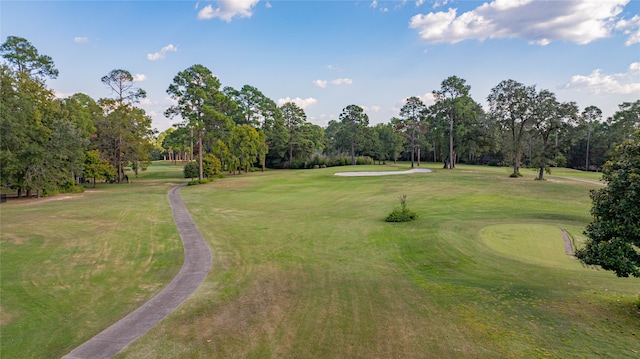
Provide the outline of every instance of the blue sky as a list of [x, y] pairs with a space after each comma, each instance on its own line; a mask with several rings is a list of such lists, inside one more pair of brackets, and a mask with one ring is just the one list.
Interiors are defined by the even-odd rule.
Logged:
[[0, 36], [3, 43], [9, 35], [25, 37], [43, 54], [51, 56], [60, 72], [59, 78], [47, 82], [62, 97], [81, 91], [96, 99], [113, 96], [99, 79], [113, 69], [125, 69], [135, 75], [139, 87], [147, 91], [148, 97], [140, 104], [153, 119], [153, 126], [161, 131], [178, 121], [165, 118], [162, 113], [171, 103], [165, 91], [176, 74], [194, 64], [204, 64], [219, 78], [223, 86], [241, 87], [246, 84], [254, 86], [279, 104], [292, 100], [303, 108], [311, 122], [324, 126], [348, 105], [355, 104], [364, 108], [372, 124], [386, 122], [398, 114], [405, 98], [416, 95], [431, 105], [433, 92], [447, 76], [455, 75], [467, 80], [473, 98], [486, 107], [486, 96], [502, 80], [511, 79], [554, 92], [561, 101], [576, 101], [580, 109], [593, 104], [601, 108], [605, 118], [613, 114], [621, 102], [640, 100], [640, 0], [543, 1], [519, 0], [472, 1], [450, 0], [386, 1], [291, 1], [273, 0], [175, 1], [2, 1], [0, 5]]

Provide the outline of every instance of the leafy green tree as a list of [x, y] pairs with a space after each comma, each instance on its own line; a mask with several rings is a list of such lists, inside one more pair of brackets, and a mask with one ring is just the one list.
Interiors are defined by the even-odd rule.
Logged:
[[633, 102], [625, 102], [619, 105], [619, 109], [608, 121], [610, 126], [611, 142], [614, 146], [633, 136], [634, 132], [640, 129], [640, 99]]
[[427, 107], [419, 98], [414, 96], [407, 99], [400, 111], [400, 120], [396, 125], [396, 130], [405, 133], [409, 139], [411, 156], [411, 167], [414, 168], [414, 158], [416, 150], [416, 142], [420, 133], [424, 131], [424, 122], [426, 115]]
[[369, 122], [368, 116], [365, 114], [363, 109], [359, 106], [352, 104], [345, 107], [339, 117], [339, 120], [341, 125], [336, 135], [344, 142], [348, 143], [350, 147], [351, 163], [355, 166], [355, 152], [356, 144], [362, 141], [364, 134], [364, 129], [368, 126]]
[[588, 106], [582, 111], [580, 118], [580, 122], [586, 127], [587, 137], [586, 142], [585, 165], [585, 170], [590, 170], [590, 165], [591, 135], [595, 124], [601, 122], [602, 118], [602, 111], [598, 107], [594, 106]]
[[264, 163], [280, 169], [287, 160], [288, 152], [288, 148], [289, 134], [286, 127], [285, 121], [279, 108], [277, 108], [273, 115], [266, 119], [264, 129], [265, 137], [265, 141], [267, 148], [267, 152]]
[[93, 178], [93, 187], [96, 188], [96, 180], [110, 180], [116, 178], [116, 170], [109, 161], [100, 158], [100, 152], [96, 150], [85, 151], [85, 157], [83, 170], [83, 174], [85, 178]]
[[460, 78], [456, 76], [451, 76], [441, 82], [441, 89], [432, 91], [437, 103], [432, 107], [436, 113], [440, 113], [442, 117], [446, 117], [448, 121], [449, 127], [448, 131], [449, 137], [448, 167], [451, 169], [455, 168], [454, 134], [458, 133], [461, 138], [470, 130], [463, 125], [468, 121], [476, 118], [478, 111], [481, 107], [475, 103], [469, 94], [470, 90], [470, 86], [466, 84], [466, 80]]
[[237, 105], [241, 119], [235, 119], [236, 124], [250, 124], [263, 133], [265, 141], [259, 155], [263, 173], [266, 166], [266, 158], [269, 148], [269, 144], [272, 140], [267, 129], [269, 127], [269, 123], [274, 121], [278, 113], [278, 108], [275, 102], [266, 96], [258, 89], [249, 85], [244, 85], [239, 91], [230, 87], [224, 87], [223, 92], [234, 101]]
[[379, 155], [378, 159], [384, 161], [391, 160], [395, 163], [403, 148], [404, 139], [400, 133], [396, 132], [391, 124], [383, 124], [381, 123], [372, 128], [377, 132], [380, 143]]
[[221, 123], [228, 123], [227, 113], [233, 113], [233, 107], [228, 99], [220, 90], [220, 82], [209, 69], [202, 65], [196, 64], [177, 74], [166, 91], [172, 99], [176, 100], [177, 104], [166, 110], [165, 115], [171, 118], [178, 116], [183, 120], [182, 125], [190, 128], [196, 131], [197, 137], [198, 161], [199, 167], [198, 179], [203, 180], [202, 165], [202, 159], [204, 154], [203, 133], [207, 128], [212, 132], [219, 128]]
[[6, 41], [0, 47], [0, 54], [15, 71], [25, 74], [30, 77], [43, 78], [56, 78], [59, 73], [57, 69], [55, 69], [53, 59], [49, 56], [39, 54], [38, 50], [27, 40], [23, 38], [15, 36], [8, 36]]
[[88, 138], [96, 133], [96, 129], [94, 124], [103, 114], [103, 112], [99, 105], [88, 95], [81, 93], [77, 93], [60, 101], [64, 117], [69, 119], [75, 126], [78, 129], [82, 132], [83, 136]]
[[146, 97], [146, 92], [134, 86], [134, 79], [130, 72], [122, 69], [114, 69], [101, 78], [101, 82], [110, 89], [115, 96], [115, 99], [100, 99], [99, 104], [107, 115], [96, 124], [99, 141], [96, 141], [99, 146], [98, 148], [102, 153], [109, 154], [109, 159], [117, 170], [117, 182], [121, 184], [124, 176], [124, 166], [125, 162], [131, 162], [137, 174], [138, 164], [142, 159], [143, 163], [148, 163], [148, 153], [150, 149], [145, 142], [149, 140], [151, 132], [151, 119], [139, 108], [134, 105]]
[[242, 120], [237, 120], [236, 124], [248, 124], [258, 128], [262, 127], [266, 117], [269, 117], [269, 112], [273, 110], [276, 105], [272, 100], [267, 97], [259, 90], [255, 87], [248, 85], [244, 85], [239, 91], [231, 87], [226, 87], [223, 89], [223, 93], [232, 99], [236, 103], [242, 117]]
[[163, 140], [162, 145], [169, 153], [169, 159], [174, 161], [175, 164], [178, 159], [185, 161], [188, 160], [193, 160], [187, 156], [191, 151], [191, 140], [190, 129], [185, 127], [179, 127], [177, 128], [171, 128], [166, 131], [166, 135]]
[[294, 147], [300, 144], [302, 140], [302, 127], [306, 120], [306, 115], [303, 109], [302, 109], [292, 102], [287, 102], [279, 108], [288, 134], [288, 149], [289, 157], [288, 155], [289, 167], [293, 162]]
[[547, 90], [542, 90], [536, 94], [533, 103], [534, 107], [532, 117], [532, 129], [538, 136], [541, 141], [540, 149], [537, 154], [537, 166], [539, 170], [538, 180], [543, 180], [545, 171], [549, 172], [549, 160], [555, 156], [555, 149], [550, 142], [550, 137], [552, 133], [556, 132], [568, 121], [576, 121], [578, 109], [575, 103], [561, 103], [556, 99], [555, 94]]
[[208, 179], [220, 173], [221, 171], [221, 161], [214, 155], [208, 152], [203, 158], [203, 173]]
[[221, 165], [222, 169], [227, 168], [227, 170], [232, 171], [230, 168], [230, 164], [232, 161], [232, 156], [229, 148], [229, 144], [219, 139], [212, 145], [212, 153], [221, 161]]
[[512, 177], [520, 176], [519, 168], [520, 170], [523, 147], [526, 135], [531, 126], [533, 119], [534, 102], [536, 91], [534, 86], [526, 86], [514, 80], [504, 80], [491, 90], [488, 99], [490, 110], [490, 115], [502, 128], [507, 134], [507, 144], [506, 149], [510, 152], [513, 170]]
[[60, 179], [71, 177], [67, 166], [57, 167], [60, 163], [53, 161], [54, 154], [50, 153], [52, 146], [52, 133], [61, 118], [59, 103], [55, 99], [53, 92], [45, 87], [44, 81], [25, 72], [18, 72], [5, 65], [0, 65], [0, 129], [3, 137], [0, 143], [0, 171], [2, 183], [16, 189], [20, 197], [25, 189], [28, 196], [32, 190], [36, 190], [39, 196], [41, 189], [51, 189], [60, 183]]
[[324, 129], [319, 126], [306, 121], [305, 121], [301, 128], [299, 141], [297, 143], [294, 150], [299, 158], [304, 158], [306, 159], [311, 157], [314, 152], [321, 152], [324, 148]]
[[[36, 48], [23, 37], [10, 36], [0, 47], [0, 53], [5, 62], [0, 67], [0, 128], [2, 135], [0, 146], [0, 168], [1, 182], [18, 190], [19, 197], [25, 189], [28, 196], [31, 190], [37, 190], [51, 188], [59, 183], [59, 179], [68, 176], [68, 166], [58, 167], [53, 154], [49, 152], [53, 146], [51, 134], [54, 126], [61, 123], [55, 121], [62, 118], [60, 106], [56, 101], [53, 92], [46, 87], [44, 81], [47, 77], [54, 78], [59, 74], [50, 56], [39, 54]], [[57, 133], [69, 129], [66, 127]]]
[[146, 168], [150, 160], [149, 155], [152, 149], [151, 144], [151, 119], [143, 110], [128, 103], [119, 103], [112, 99], [102, 99], [98, 102], [105, 110], [105, 115], [95, 122], [96, 130], [96, 136], [92, 138], [92, 145], [103, 154], [117, 170], [116, 180], [121, 184], [124, 177], [124, 167], [129, 162], [135, 171]]
[[245, 125], [235, 126], [232, 130], [229, 145], [229, 151], [231, 155], [229, 166], [230, 171], [235, 172], [236, 168], [239, 174], [243, 168], [247, 173], [251, 165], [257, 161], [260, 148], [264, 141], [256, 129], [249, 125]]
[[604, 165], [602, 179], [607, 183], [606, 187], [590, 192], [593, 203], [591, 213], [595, 219], [588, 225], [585, 233], [589, 238], [585, 246], [576, 252], [576, 256], [586, 264], [599, 265], [604, 269], [614, 271], [618, 277], [640, 276], [640, 131], [636, 131], [632, 138], [625, 141], [615, 149], [615, 157]]

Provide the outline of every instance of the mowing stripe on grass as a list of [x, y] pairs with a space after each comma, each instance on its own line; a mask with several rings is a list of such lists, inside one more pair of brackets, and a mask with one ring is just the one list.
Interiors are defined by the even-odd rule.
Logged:
[[63, 359], [96, 359], [109, 358], [116, 354], [147, 331], [173, 311], [196, 290], [206, 277], [211, 267], [212, 259], [210, 249], [200, 234], [182, 200], [179, 195], [179, 189], [185, 185], [181, 185], [171, 189], [168, 194], [177, 228], [184, 246], [185, 257], [183, 265], [180, 271], [172, 281], [157, 295], [140, 307], [125, 317], [63, 357]]

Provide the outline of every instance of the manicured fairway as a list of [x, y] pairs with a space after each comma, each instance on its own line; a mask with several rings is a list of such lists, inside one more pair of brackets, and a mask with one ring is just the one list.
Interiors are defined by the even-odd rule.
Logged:
[[[379, 166], [253, 173], [184, 189], [182, 195], [204, 237], [208, 240], [214, 253], [214, 267], [206, 283], [176, 312], [119, 356], [135, 358], [396, 358], [488, 358], [555, 357], [616, 358], [637, 356], [640, 348], [639, 279], [617, 279], [612, 273], [583, 267], [564, 253], [560, 227], [577, 237], [590, 220], [588, 191], [598, 184], [573, 181], [570, 170], [547, 181], [533, 181], [534, 171], [519, 179], [508, 178], [508, 169], [461, 166], [453, 172], [430, 166], [435, 172], [402, 176], [334, 177], [334, 171], [377, 171]], [[404, 193], [408, 196], [409, 207], [421, 216], [414, 223], [392, 224], [383, 221]]]
[[[370, 177], [334, 177], [336, 171], [407, 170], [406, 165], [396, 167], [367, 166], [242, 174], [180, 191], [195, 221], [213, 251], [214, 266], [206, 281], [177, 311], [117, 357], [126, 358], [496, 358], [547, 357], [616, 358], [637, 357], [640, 346], [639, 279], [617, 279], [612, 273], [584, 267], [565, 254], [560, 228], [566, 229], [579, 243], [583, 228], [590, 220], [588, 191], [600, 185], [571, 179], [598, 180], [596, 175], [566, 170], [542, 182], [533, 180], [533, 170], [520, 179], [508, 178], [509, 168], [462, 166], [451, 172], [431, 165], [432, 173]], [[83, 194], [57, 197], [38, 203], [8, 203], [1, 205], [1, 358], [59, 358], [158, 292], [180, 268], [183, 252], [172, 219], [166, 191], [181, 181], [180, 165], [155, 164], [142, 177], [127, 185], [102, 185]], [[383, 222], [405, 193], [410, 208], [420, 215], [415, 222], [396, 224]]]

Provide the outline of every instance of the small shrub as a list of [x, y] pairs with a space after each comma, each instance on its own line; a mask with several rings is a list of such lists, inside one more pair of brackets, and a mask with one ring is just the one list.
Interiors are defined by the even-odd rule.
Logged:
[[406, 204], [407, 196], [403, 195], [400, 200], [401, 207], [397, 207], [386, 217], [385, 222], [408, 222], [413, 220], [417, 218], [417, 214], [409, 209]]
[[375, 163], [373, 159], [371, 157], [367, 156], [358, 156], [356, 159], [356, 165], [374, 165]]
[[201, 184], [205, 184], [211, 182], [215, 181], [214, 180], [213, 178], [206, 178], [202, 180], [196, 180], [190, 181], [188, 182], [188, 186], [198, 185]]
[[184, 178], [191, 178], [191, 179], [195, 178], [199, 176], [199, 166], [197, 162], [188, 162], [184, 167]]

